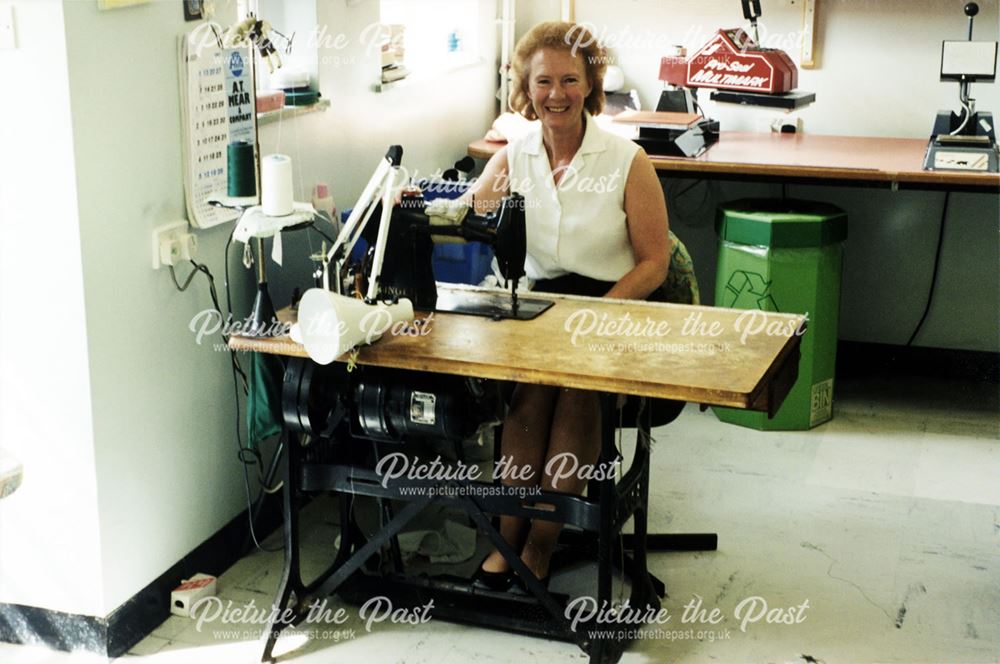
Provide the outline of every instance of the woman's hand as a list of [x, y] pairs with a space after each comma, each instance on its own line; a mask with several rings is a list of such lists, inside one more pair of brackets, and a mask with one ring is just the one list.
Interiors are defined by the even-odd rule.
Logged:
[[634, 157], [625, 186], [624, 204], [631, 247], [635, 258], [636, 266], [621, 278], [605, 296], [624, 299], [644, 299], [656, 290], [666, 279], [669, 267], [670, 248], [669, 243], [669, 229], [665, 199], [660, 182], [652, 163], [641, 148]]
[[459, 199], [472, 208], [474, 213], [478, 215], [485, 215], [495, 210], [504, 196], [508, 194], [509, 184], [508, 166], [506, 146], [493, 155], [487, 163], [481, 175], [476, 179], [474, 183]]

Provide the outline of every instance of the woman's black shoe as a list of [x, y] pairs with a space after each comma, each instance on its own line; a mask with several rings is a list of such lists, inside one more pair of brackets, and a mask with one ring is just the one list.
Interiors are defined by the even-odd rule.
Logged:
[[476, 588], [502, 592], [506, 591], [511, 588], [513, 577], [513, 573], [509, 570], [502, 572], [491, 572], [484, 570], [481, 563], [476, 572], [472, 578], [472, 585]]
[[[531, 591], [528, 589], [526, 584], [520, 576], [513, 579], [510, 591], [513, 594], [528, 596], [532, 595]], [[545, 589], [548, 589], [551, 575], [548, 575], [543, 578], [539, 579], [539, 581]]]

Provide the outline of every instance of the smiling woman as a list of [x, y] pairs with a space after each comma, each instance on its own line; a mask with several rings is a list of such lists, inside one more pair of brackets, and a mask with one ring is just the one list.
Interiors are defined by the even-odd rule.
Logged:
[[[511, 108], [538, 125], [527, 135], [512, 140], [489, 161], [480, 177], [463, 198], [480, 213], [488, 213], [509, 190], [525, 196], [527, 254], [525, 265], [528, 286], [544, 291], [643, 300], [659, 290], [667, 277], [670, 245], [666, 208], [662, 188], [650, 160], [635, 143], [601, 130], [591, 116], [600, 113], [604, 104], [603, 81], [607, 58], [602, 47], [583, 25], [552, 21], [535, 26], [518, 43], [512, 61]], [[526, 479], [504, 478], [507, 485], [579, 494], [588, 481], [578, 473], [561, 473], [555, 460], [574, 459], [576, 469], [594, 468], [600, 449], [600, 407], [595, 392], [522, 384], [515, 387], [503, 428], [502, 455], [518, 467], [531, 469]], [[501, 533], [524, 563], [543, 583], [549, 578], [549, 562], [562, 527], [559, 523], [502, 516]], [[482, 563], [475, 580], [490, 589], [505, 589], [513, 582], [508, 561], [495, 549]]]
[[[579, 68], [577, 81], [590, 85], [584, 97], [584, 107], [589, 114], [596, 115], [603, 109], [604, 101], [603, 83], [607, 59], [606, 52], [597, 40], [584, 27], [562, 22], [551, 22], [541, 24], [533, 29], [518, 42], [511, 65], [512, 87], [510, 98], [510, 107], [531, 121], [539, 118], [529, 93], [531, 72], [538, 73], [533, 66], [539, 63], [534, 59], [545, 51], [552, 53], [557, 57], [561, 52], [576, 62], [575, 68]], [[568, 63], [565, 59], [561, 59], [564, 66]], [[546, 85], [550, 85], [552, 81], [545, 81]]]

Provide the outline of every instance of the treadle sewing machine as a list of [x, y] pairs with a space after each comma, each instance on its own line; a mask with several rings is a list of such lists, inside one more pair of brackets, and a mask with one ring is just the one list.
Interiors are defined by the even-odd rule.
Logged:
[[698, 88], [710, 88], [712, 101], [793, 110], [815, 102], [815, 93], [795, 90], [798, 83], [798, 69], [790, 57], [782, 50], [762, 47], [759, 43], [757, 20], [761, 15], [760, 0], [741, 0], [744, 17], [750, 21], [752, 34], [741, 28], [721, 29], [688, 59], [685, 48], [677, 46], [671, 54], [662, 58], [658, 78], [665, 83], [655, 112], [625, 112], [614, 117], [616, 122], [639, 125], [637, 141], [650, 155], [695, 157], [719, 139], [720, 123], [702, 116], [697, 97]]
[[[458, 292], [466, 304], [487, 303], [478, 316], [437, 311], [431, 323], [409, 323], [405, 295], [413, 295], [419, 307], [430, 304], [423, 262], [398, 267], [390, 279], [380, 270], [387, 253], [386, 238], [401, 237], [406, 252], [427, 253], [420, 239], [432, 234], [418, 206], [399, 205], [392, 213], [391, 195], [385, 194], [369, 269], [367, 299], [329, 292], [329, 282], [343, 283], [353, 230], [350, 220], [330, 253], [323, 287], [308, 291], [299, 306], [299, 326], [331, 313], [343, 322], [333, 340], [303, 333], [303, 345], [287, 337], [271, 339], [231, 337], [231, 347], [287, 356], [281, 399], [287, 439], [284, 491], [284, 568], [264, 642], [263, 661], [272, 661], [275, 642], [284, 628], [306, 622], [311, 603], [334, 593], [353, 603], [384, 594], [398, 607], [426, 606], [433, 599], [431, 617], [574, 642], [596, 663], [617, 662], [630, 640], [617, 631], [641, 627], [641, 622], [616, 623], [609, 633], [592, 617], [575, 625], [567, 615], [568, 596], [551, 591], [530, 573], [490, 520], [502, 514], [566, 523], [552, 570], [579, 556], [598, 561], [594, 606], [612, 608], [612, 573], [622, 570], [632, 581], [628, 604], [639, 613], [659, 610], [665, 586], [647, 571], [647, 548], [716, 549], [716, 535], [647, 535], [650, 427], [673, 419], [685, 401], [775, 412], [798, 376], [799, 336], [759, 333], [765, 330], [803, 327], [803, 316], [759, 312], [754, 333], [743, 325], [739, 310], [549, 295], [548, 308], [532, 316], [496, 316], [497, 310], [514, 314], [513, 293], [435, 285], [438, 303]], [[639, 441], [626, 473], [592, 481], [586, 497], [544, 491], [525, 497], [488, 481], [388, 479], [376, 473], [377, 461], [390, 451], [406, 450], [419, 437], [458, 442], [497, 418], [498, 381], [518, 381], [598, 391], [602, 396], [602, 463], [618, 459], [614, 429], [620, 420], [639, 428]], [[525, 595], [479, 589], [462, 575], [416, 576], [407, 572], [396, 537], [422, 509], [437, 501], [460, 508], [510, 563], [531, 594]], [[340, 499], [341, 544], [329, 568], [307, 585], [300, 578], [298, 505], [303, 493], [335, 491]], [[444, 232], [486, 237], [498, 248], [507, 237], [513, 252], [499, 248], [506, 276], [516, 278], [523, 269], [523, 218], [514, 198], [491, 219], [469, 219], [464, 230]], [[639, 321], [662, 334], [646, 343], [615, 348], [614, 342], [636, 338], [605, 337], [586, 325], [593, 320]], [[375, 340], [353, 330], [367, 312], [385, 313], [408, 330]], [[366, 537], [356, 523], [353, 495], [375, 498], [384, 522], [376, 536]], [[724, 332], [698, 344], [678, 333], [690, 319], [719, 324]], [[381, 182], [392, 183], [402, 152], [394, 148], [376, 170]], [[348, 371], [344, 350], [356, 345], [356, 370]], [[613, 342], [611, 351], [594, 351], [585, 341]], [[355, 221], [372, 215], [374, 207], [358, 204]], [[623, 412], [616, 412], [617, 395], [633, 395]], [[392, 301], [381, 301], [380, 284], [394, 289]], [[404, 282], [409, 277], [424, 285], [422, 295]], [[632, 519], [634, 535], [622, 535], [623, 526]], [[377, 182], [361, 197], [370, 203]]]

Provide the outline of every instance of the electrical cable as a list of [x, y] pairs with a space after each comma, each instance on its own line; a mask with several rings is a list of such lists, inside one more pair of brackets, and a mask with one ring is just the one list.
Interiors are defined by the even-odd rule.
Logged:
[[[204, 274], [209, 282], [209, 290], [214, 309], [218, 313], [221, 318], [225, 319], [225, 314], [222, 312], [214, 279], [214, 277], [206, 265], [198, 263], [193, 260], [189, 260], [194, 269], [185, 280], [183, 284], [178, 282], [174, 266], [168, 266], [171, 277], [174, 284], [178, 291], [183, 292], [189, 287], [196, 274], [200, 272]], [[245, 392], [247, 384], [247, 377], [239, 364], [234, 351], [230, 350], [231, 361], [235, 370], [243, 380]], [[220, 335], [227, 345], [229, 340], [225, 333], [220, 331]]]
[[[249, 394], [248, 380], [238, 362], [235, 352], [230, 349], [236, 406], [237, 457], [243, 468], [245, 496], [248, 508], [248, 522], [251, 539], [257, 549], [267, 552], [279, 552], [281, 548], [269, 549], [263, 546], [257, 538], [253, 521], [253, 499], [251, 495], [248, 467], [252, 465], [257, 467], [258, 482], [263, 493], [274, 494], [284, 488], [284, 480], [280, 481], [273, 487], [266, 486], [261, 470], [263, 466], [263, 460], [258, 450], [243, 445], [241, 433], [240, 387], [237, 375], [243, 378], [243, 395]], [[229, 269], [229, 253], [233, 238], [230, 234], [225, 247], [225, 277], [227, 314], [230, 318], [232, 314], [231, 292]], [[182, 290], [189, 284], [196, 271], [203, 271], [210, 279], [213, 301], [218, 311], [222, 315], [214, 285], [214, 280], [206, 268], [191, 261], [196, 267], [182, 289], [174, 277], [175, 284]], [[275, 454], [283, 447], [279, 444]], [[322, 235], [326, 235], [318, 229], [314, 229]], [[310, 223], [307, 227], [314, 226]]]
[[[258, 451], [248, 447], [244, 447], [240, 433], [241, 421], [241, 412], [239, 402], [239, 386], [235, 370], [232, 373], [235, 396], [236, 418], [236, 434], [238, 450], [237, 457], [240, 461], [243, 469], [243, 475], [248, 518], [249, 532], [251, 539], [258, 550], [270, 553], [282, 551], [283, 547], [269, 549], [263, 546], [257, 538], [254, 526], [253, 509], [253, 502], [250, 491], [248, 466], [261, 464], [261, 458]], [[244, 457], [245, 452], [251, 454], [253, 458], [249, 460]]]
[[[257, 464], [258, 470], [258, 481], [263, 492], [269, 494], [274, 494], [279, 492], [284, 485], [284, 480], [279, 480], [277, 484], [273, 486], [267, 486], [263, 472], [263, 463]], [[276, 457], [287, 443], [285, 431], [283, 430], [279, 437], [277, 445], [271, 458], [271, 462], [268, 466], [269, 468], [276, 463]]]
[[183, 292], [186, 290], [199, 270], [195, 267], [192, 271], [188, 276], [182, 285], [178, 282], [173, 265], [168, 265], [169, 271], [174, 284], [178, 291]]
[[697, 185], [706, 182], [705, 180], [701, 179], [697, 179], [687, 186], [680, 191], [674, 194], [675, 199], [680, 197], [692, 189]]
[[312, 230], [320, 235], [325, 239], [332, 244], [336, 242], [334, 239], [323, 231], [316, 225], [315, 220], [309, 224], [308, 228]]
[[[671, 218], [671, 222], [676, 221], [683, 222], [685, 218], [693, 217], [702, 209], [712, 194], [713, 187], [714, 183], [710, 180], [698, 179], [687, 185], [676, 193], [667, 191], [668, 203], [672, 204], [674, 213], [676, 211], [676, 219]], [[699, 202], [689, 209], [681, 209], [681, 203], [683, 196], [700, 184], [705, 184], [704, 191], [702, 198]], [[672, 181], [668, 181], [668, 189], [670, 185]], [[694, 224], [680, 224], [682, 225], [692, 225]]]
[[961, 134], [968, 124], [974, 113], [972, 105], [970, 102], [974, 101], [963, 97], [960, 101], [964, 111], [964, 119], [958, 127], [948, 135], [955, 136]]
[[[618, 471], [623, 468], [624, 456], [622, 452], [623, 422], [624, 403], [622, 407], [618, 409], [618, 437], [616, 442], [616, 446], [618, 458], [623, 463], [616, 463], [616, 483], [621, 479]], [[625, 558], [624, 535], [623, 528], [619, 528], [618, 538], [622, 563], [620, 573], [618, 602], [620, 606], [623, 602], [624, 597], [625, 571]], [[610, 396], [606, 398], [618, 398], [615, 396]]]
[[[270, 549], [263, 546], [257, 538], [253, 521], [253, 500], [250, 492], [248, 467], [255, 464], [258, 468], [258, 481], [264, 493], [272, 493], [264, 484], [260, 472], [263, 462], [259, 451], [243, 445], [241, 430], [242, 420], [239, 402], [241, 395], [240, 385], [237, 377], [238, 373], [243, 379], [243, 396], [247, 396], [249, 392], [248, 379], [240, 366], [234, 350], [230, 349], [232, 374], [234, 387], [234, 398], [236, 409], [236, 421], [237, 458], [240, 462], [243, 469], [245, 496], [247, 504], [248, 523], [251, 539], [257, 549], [266, 552], [278, 552], [282, 548]], [[227, 309], [226, 313], [227, 319], [232, 319], [231, 286], [229, 268], [229, 254], [233, 239], [231, 233], [224, 249], [224, 266]], [[274, 492], [284, 484], [280, 483]]]
[[[243, 381], [244, 395], [248, 393], [247, 377], [240, 366], [234, 350], [230, 349], [231, 371], [233, 381], [236, 412], [237, 457], [243, 468], [245, 494], [247, 499], [249, 528], [252, 540], [258, 549], [268, 552], [277, 552], [283, 549], [268, 549], [262, 546], [256, 536], [253, 521], [253, 502], [250, 491], [248, 466], [253, 465], [258, 466], [258, 481], [267, 493], [273, 493], [280, 489], [283, 483], [273, 488], [265, 487], [259, 469], [262, 464], [262, 458], [258, 451], [243, 445], [240, 429], [241, 425], [240, 392], [240, 377]], [[175, 288], [182, 292], [186, 290], [199, 272], [204, 274], [209, 282], [210, 295], [216, 311], [223, 316], [213, 275], [205, 265], [190, 259], [193, 269], [182, 285], [178, 280], [173, 266], [168, 266]], [[228, 275], [228, 253], [232, 239], [231, 235], [226, 246], [226, 287], [227, 307], [231, 313], [231, 298]], [[225, 333], [220, 334], [228, 346], [228, 338]]]
[[922, 315], [918, 323], [906, 344], [906, 346], [910, 347], [920, 331], [929, 313], [937, 282], [940, 261], [943, 243], [945, 224], [950, 198], [951, 191], [946, 191], [944, 198], [942, 210], [937, 244], [931, 278], [931, 282], [924, 310]]
[[691, 88], [691, 96], [694, 108], [697, 114], [701, 115], [702, 117], [706, 117], [706, 116], [698, 100], [697, 95], [697, 88]]

